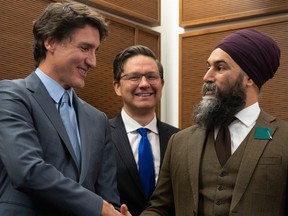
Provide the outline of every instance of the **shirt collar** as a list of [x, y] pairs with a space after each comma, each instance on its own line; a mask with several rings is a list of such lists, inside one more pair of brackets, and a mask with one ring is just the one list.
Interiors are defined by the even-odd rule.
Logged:
[[[35, 72], [41, 81], [44, 85], [48, 92], [50, 96], [54, 101], [55, 103], [59, 103], [60, 100], [65, 91], [65, 90], [59, 83], [47, 75], [42, 71], [38, 68], [37, 68]], [[69, 95], [71, 104], [72, 104], [72, 88], [69, 88], [67, 91]]]
[[259, 103], [257, 102], [245, 108], [239, 112], [235, 115], [240, 121], [248, 127], [249, 126], [253, 124], [258, 118], [260, 114], [260, 110]]
[[[139, 128], [143, 127], [142, 125], [141, 125], [127, 114], [124, 109], [125, 108], [122, 108], [121, 113], [122, 118], [125, 123], [126, 132], [129, 133], [134, 132]], [[158, 134], [157, 121], [156, 115], [154, 112], [154, 117], [151, 122], [150, 121], [147, 125], [143, 126], [156, 134]]]

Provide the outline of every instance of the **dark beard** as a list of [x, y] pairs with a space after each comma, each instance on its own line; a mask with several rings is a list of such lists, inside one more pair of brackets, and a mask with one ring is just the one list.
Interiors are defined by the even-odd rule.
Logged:
[[209, 82], [204, 84], [202, 90], [202, 95], [205, 95], [205, 91], [211, 90], [215, 93], [215, 97], [207, 97], [201, 100], [199, 104], [195, 107], [194, 112], [195, 119], [197, 124], [205, 127], [209, 130], [213, 129], [214, 127], [218, 127], [224, 123], [227, 119], [227, 118], [231, 117], [244, 108], [245, 104], [246, 96], [244, 88], [242, 86], [243, 76], [240, 76], [236, 81], [234, 85], [229, 88], [227, 92], [220, 91], [218, 87], [214, 84]]

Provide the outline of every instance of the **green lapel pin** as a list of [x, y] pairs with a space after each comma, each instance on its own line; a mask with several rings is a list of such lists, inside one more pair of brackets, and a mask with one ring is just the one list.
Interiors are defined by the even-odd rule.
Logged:
[[272, 132], [272, 128], [266, 127], [256, 127], [255, 135], [254, 137], [255, 139], [266, 140], [272, 140], [272, 135], [271, 137]]

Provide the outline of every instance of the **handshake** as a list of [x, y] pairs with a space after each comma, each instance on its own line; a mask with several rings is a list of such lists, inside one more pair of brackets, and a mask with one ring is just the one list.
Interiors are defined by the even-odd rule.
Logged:
[[126, 204], [122, 204], [120, 208], [120, 212], [116, 210], [115, 209], [113, 205], [104, 200], [103, 201], [103, 207], [101, 216], [133, 216], [130, 213]]

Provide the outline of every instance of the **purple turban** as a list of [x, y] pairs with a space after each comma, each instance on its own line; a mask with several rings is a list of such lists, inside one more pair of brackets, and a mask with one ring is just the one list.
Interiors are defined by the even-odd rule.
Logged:
[[251, 29], [246, 29], [237, 31], [226, 37], [221, 41], [219, 43], [216, 47], [221, 49], [227, 53], [241, 68], [254, 82], [260, 89], [265, 82], [273, 77], [279, 66], [280, 62], [280, 50], [277, 44], [273, 39], [266, 35], [255, 30]]

